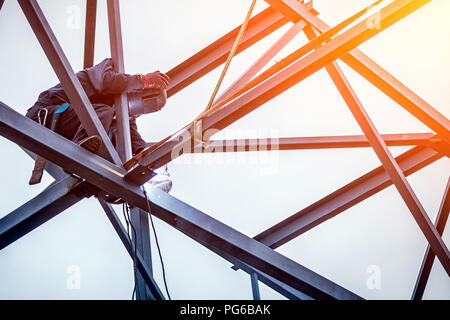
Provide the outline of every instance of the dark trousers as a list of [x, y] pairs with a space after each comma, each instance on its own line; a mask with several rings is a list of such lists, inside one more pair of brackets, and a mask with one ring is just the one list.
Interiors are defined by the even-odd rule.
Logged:
[[[87, 133], [81, 125], [81, 123], [73, 108], [70, 106], [66, 111], [62, 113], [56, 126], [55, 132], [76, 143], [88, 137]], [[97, 114], [107, 133], [110, 128], [114, 115], [114, 111], [110, 106], [103, 104], [93, 104], [93, 107]], [[44, 108], [48, 110], [47, 118], [45, 122], [45, 127], [50, 128], [53, 115], [58, 106], [53, 106], [43, 107], [35, 106], [27, 112], [26, 117], [27, 117], [39, 123], [39, 110]], [[41, 122], [43, 122], [44, 112], [41, 112]]]

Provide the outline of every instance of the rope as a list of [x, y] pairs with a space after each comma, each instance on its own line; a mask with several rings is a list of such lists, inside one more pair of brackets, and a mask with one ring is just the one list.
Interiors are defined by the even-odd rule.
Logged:
[[244, 22], [241, 27], [238, 35], [229, 54], [225, 65], [223, 69], [220, 77], [216, 85], [205, 111], [208, 111], [211, 107], [214, 101], [218, 91], [222, 83], [226, 73], [227, 72], [232, 59], [234, 56], [245, 31], [249, 22], [250, 18], [256, 3], [256, 0], [253, 0], [246, 17]]

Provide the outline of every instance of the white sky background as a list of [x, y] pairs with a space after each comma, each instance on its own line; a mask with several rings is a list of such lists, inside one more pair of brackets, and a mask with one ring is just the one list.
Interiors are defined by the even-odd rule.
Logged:
[[[379, 162], [371, 148], [335, 150], [286, 151], [275, 154], [228, 155], [219, 163], [221, 155], [187, 156], [168, 166], [174, 182], [172, 195], [248, 235], [253, 236], [378, 166]], [[0, 252], [0, 299], [130, 299], [133, 286], [132, 262], [96, 200], [92, 198], [79, 203]], [[276, 250], [365, 298], [409, 299], [413, 289], [427, 243], [395, 188], [390, 187]], [[143, 1], [121, 1], [122, 20], [127, 73], [144, 73], [158, 70], [166, 72], [241, 23], [251, 2], [239, 0]], [[450, 0], [436, 0], [359, 47], [446, 116], [450, 117], [450, 32]], [[220, 137], [308, 136], [362, 134], [325, 71], [317, 73], [229, 127]], [[232, 271], [229, 263], [156, 218], [156, 226], [163, 253], [171, 296], [176, 299], [251, 299], [250, 279], [246, 273]], [[0, 51], [0, 100], [22, 113], [33, 104], [40, 92], [57, 83], [57, 79], [16, 1], [6, 1], [0, 13], [0, 40], [3, 45]], [[205, 108], [220, 72], [220, 68], [171, 98], [162, 112], [139, 119], [140, 133], [149, 141], [160, 140], [189, 122]], [[0, 181], [0, 218], [44, 190], [53, 180], [46, 174], [41, 185], [31, 187], [27, 184], [33, 163], [13, 142], [0, 137], [1, 160]], [[341, 63], [342, 67], [381, 133], [426, 132], [430, 130], [358, 75]], [[40, 4], [75, 71], [82, 69], [85, 1], [65, 0], [40, 0]], [[450, 170], [449, 158], [444, 158], [407, 178], [433, 222], [437, 213]], [[340, 1], [315, 0], [315, 6], [329, 25], [335, 25], [373, 1], [351, 0]], [[290, 26], [286, 26], [233, 60], [223, 86], [229, 84]], [[435, 262], [424, 297], [430, 299], [450, 299], [450, 282], [440, 263]], [[109, 41], [107, 37], [106, 1], [99, 1], [95, 62], [109, 56]], [[81, 271], [81, 289], [72, 291], [67, 288], [67, 267], [77, 265]], [[367, 288], [367, 267], [377, 265], [381, 273], [381, 289]], [[74, 5], [81, 9], [81, 25], [70, 29], [68, 8]], [[163, 289], [161, 270], [156, 250], [153, 246], [155, 278]], [[281, 53], [282, 57], [305, 42], [305, 37], [301, 34]], [[261, 284], [262, 299], [278, 299], [283, 297]], [[390, 148], [395, 156], [409, 148]], [[257, 6], [258, 13], [267, 6], [260, 0]], [[449, 246], [448, 226], [443, 238]]]

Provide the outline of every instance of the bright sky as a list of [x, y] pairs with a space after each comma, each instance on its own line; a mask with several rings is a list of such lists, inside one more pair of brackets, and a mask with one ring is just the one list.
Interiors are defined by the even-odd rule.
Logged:
[[[184, 156], [168, 167], [175, 184], [171, 194], [219, 220], [252, 237], [378, 166], [379, 162], [371, 148], [359, 149], [292, 151], [273, 153]], [[130, 299], [133, 287], [132, 262], [96, 200], [92, 198], [79, 203], [0, 252], [0, 299]], [[367, 299], [409, 299], [425, 252], [426, 240], [394, 187], [390, 187], [277, 249], [290, 258]], [[168, 71], [242, 22], [251, 1], [233, 0], [151, 1], [121, 1], [126, 71], [130, 73], [144, 73], [156, 70]], [[362, 45], [360, 49], [384, 67], [447, 117], [450, 117], [450, 33], [450, 0], [434, 0], [423, 8]], [[321, 70], [228, 128], [220, 137], [281, 137], [362, 134], [325, 71]], [[251, 299], [250, 277], [244, 272], [231, 270], [229, 263], [156, 218], [156, 226], [165, 263], [171, 297], [178, 299]], [[58, 81], [16, 1], [6, 1], [0, 13], [0, 41], [4, 44], [0, 53], [0, 100], [21, 113], [34, 103], [39, 93]], [[190, 122], [206, 105], [219, 75], [220, 68], [171, 98], [163, 111], [138, 120], [140, 133], [149, 141], [159, 140]], [[47, 174], [40, 185], [31, 187], [27, 184], [33, 163], [15, 144], [0, 137], [2, 154], [0, 176], [0, 218], [35, 196], [53, 181]], [[428, 128], [342, 63], [342, 67], [374, 122], [381, 133], [430, 132]], [[40, 4], [75, 71], [82, 69], [85, 0], [40, 0]], [[444, 158], [407, 178], [431, 219], [435, 219], [450, 171], [450, 160]], [[314, 0], [315, 7], [328, 25], [335, 25], [374, 1], [368, 0]], [[279, 37], [288, 29], [287, 25], [233, 60], [223, 86], [227, 86]], [[450, 280], [439, 262], [435, 261], [424, 299], [450, 299]], [[95, 62], [109, 56], [109, 41], [107, 37], [106, 0], [99, 2]], [[74, 265], [81, 273], [80, 289], [70, 289], [66, 284]], [[162, 288], [161, 268], [153, 240], [152, 244], [155, 278]], [[279, 55], [278, 59], [304, 44], [307, 39], [301, 34]], [[372, 288], [366, 284], [374, 269], [380, 272], [380, 288]], [[284, 299], [277, 293], [261, 284], [262, 299]], [[396, 156], [409, 148], [397, 147], [390, 149]], [[259, 0], [256, 11], [266, 8], [266, 3]], [[450, 235], [447, 228], [443, 238], [448, 247]]]

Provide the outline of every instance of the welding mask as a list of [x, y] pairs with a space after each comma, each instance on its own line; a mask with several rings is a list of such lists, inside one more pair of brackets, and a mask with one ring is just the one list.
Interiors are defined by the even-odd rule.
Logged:
[[141, 90], [128, 93], [129, 113], [130, 117], [138, 117], [142, 115], [159, 111], [165, 106], [167, 99], [167, 94], [165, 90], [158, 88], [149, 88], [147, 89]]

